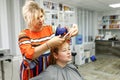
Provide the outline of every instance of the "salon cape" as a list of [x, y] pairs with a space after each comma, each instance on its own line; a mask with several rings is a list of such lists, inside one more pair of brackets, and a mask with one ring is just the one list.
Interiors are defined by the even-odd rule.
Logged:
[[83, 79], [77, 69], [73, 64], [69, 64], [67, 65], [63, 68], [57, 65], [50, 65], [46, 70], [36, 77], [35, 77], [29, 80], [83, 80]]

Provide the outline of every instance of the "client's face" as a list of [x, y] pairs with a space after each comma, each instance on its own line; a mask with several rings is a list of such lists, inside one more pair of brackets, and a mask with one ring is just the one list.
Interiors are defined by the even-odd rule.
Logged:
[[58, 49], [58, 54], [56, 55], [57, 57], [57, 61], [61, 62], [62, 63], [66, 63], [72, 60], [71, 52], [69, 43], [66, 42], [64, 43], [58, 47], [59, 51]]

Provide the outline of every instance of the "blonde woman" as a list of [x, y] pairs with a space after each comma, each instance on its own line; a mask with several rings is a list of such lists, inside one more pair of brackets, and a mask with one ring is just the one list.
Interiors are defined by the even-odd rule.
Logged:
[[[18, 42], [21, 53], [23, 57], [23, 60], [21, 65], [20, 74], [20, 80], [29, 80], [31, 78], [36, 76], [42, 72], [49, 64], [48, 62], [50, 53], [45, 52], [47, 51], [51, 48], [58, 45], [62, 44], [65, 40], [64, 38], [59, 38], [62, 36], [54, 36], [54, 33], [52, 29], [52, 26], [48, 25], [44, 25], [44, 14], [45, 14], [43, 9], [39, 7], [39, 5], [35, 2], [31, 0], [28, 0], [24, 5], [22, 9], [23, 15], [23, 17], [27, 25], [27, 28], [21, 31], [19, 35]], [[69, 32], [71, 33], [70, 34], [69, 37], [71, 37], [77, 34], [78, 31], [77, 26]]]
[[74, 64], [67, 63], [72, 60], [70, 47], [69, 43], [65, 41], [63, 44], [53, 48], [51, 48], [50, 60], [50, 64], [51, 64], [45, 71], [38, 76], [34, 78], [30, 79], [31, 80], [83, 80], [82, 76], [81, 76], [76, 67], [77, 66], [72, 65]]

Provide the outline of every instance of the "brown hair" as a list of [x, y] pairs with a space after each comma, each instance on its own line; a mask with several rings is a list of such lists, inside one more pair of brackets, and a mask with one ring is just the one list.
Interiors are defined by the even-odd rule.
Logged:
[[[51, 65], [56, 64], [56, 60], [55, 55], [58, 55], [59, 47], [59, 46], [63, 45], [61, 44], [62, 45], [55, 46], [50, 49], [49, 64]], [[66, 43], [70, 44], [69, 43], [69, 41], [67, 39], [64, 43], [63, 41], [63, 44]]]
[[58, 50], [59, 50], [57, 46], [56, 47], [52, 47], [50, 50], [49, 63], [50, 65], [55, 64], [56, 64], [56, 60], [54, 56], [56, 54], [58, 54]]

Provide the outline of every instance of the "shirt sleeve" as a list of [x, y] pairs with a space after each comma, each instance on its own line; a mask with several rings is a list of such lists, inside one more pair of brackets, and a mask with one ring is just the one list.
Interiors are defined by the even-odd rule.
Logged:
[[18, 44], [21, 52], [23, 56], [24, 56], [29, 59], [32, 59], [34, 52], [34, 48], [32, 48], [31, 42], [29, 36], [27, 36], [25, 32], [21, 32], [19, 35], [18, 42], [20, 44]]
[[49, 28], [49, 30], [51, 34], [54, 34], [55, 32], [55, 27], [50, 25], [48, 26]]

